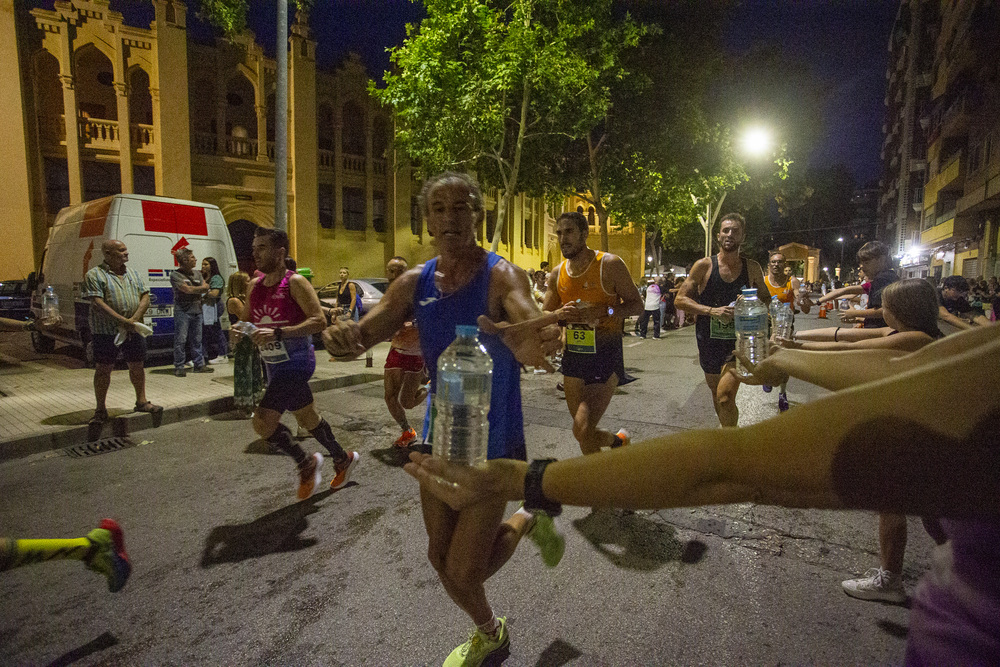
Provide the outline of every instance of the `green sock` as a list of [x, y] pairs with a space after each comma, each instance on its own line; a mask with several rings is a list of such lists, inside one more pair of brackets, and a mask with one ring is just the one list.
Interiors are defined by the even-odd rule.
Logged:
[[[0, 572], [24, 566], [52, 560], [86, 560], [96, 548], [90, 539], [86, 537], [67, 539], [26, 539], [22, 540], [6, 539], [0, 540]], [[110, 545], [110, 533], [106, 530], [101, 532], [107, 533], [107, 539]]]

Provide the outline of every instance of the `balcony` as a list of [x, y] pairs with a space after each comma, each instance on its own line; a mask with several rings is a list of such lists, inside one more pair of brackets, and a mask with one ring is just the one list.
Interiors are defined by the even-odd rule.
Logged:
[[318, 149], [318, 165], [320, 169], [327, 170], [332, 170], [334, 167], [334, 162], [335, 156], [334, 151], [325, 149]]
[[[81, 148], [105, 152], [116, 152], [120, 150], [120, 127], [118, 121], [88, 118], [78, 118], [77, 133]], [[40, 141], [44, 147], [65, 146], [66, 140], [66, 128], [63, 115], [39, 116], [39, 125]], [[131, 148], [138, 153], [153, 154], [156, 144], [153, 126], [144, 124], [131, 124], [130, 129]]]
[[343, 154], [342, 158], [343, 164], [343, 169], [346, 171], [364, 173], [365, 169], [365, 160], [364, 156]]
[[[215, 133], [192, 133], [192, 145], [194, 153], [200, 155], [220, 155], [226, 157], [257, 161], [260, 142], [256, 139], [243, 138], [226, 136], [220, 151], [219, 138]], [[274, 141], [267, 141], [265, 147], [266, 154], [269, 162], [274, 162]]]

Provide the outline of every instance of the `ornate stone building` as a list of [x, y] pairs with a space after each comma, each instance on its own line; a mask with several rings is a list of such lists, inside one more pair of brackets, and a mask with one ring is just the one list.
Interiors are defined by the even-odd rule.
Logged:
[[[275, 61], [265, 55], [251, 33], [205, 45], [190, 39], [186, 26], [188, 7], [179, 0], [153, 0], [149, 27], [130, 26], [107, 0], [56, 0], [53, 9], [27, 10], [19, 0], [0, 0], [0, 56], [5, 56], [0, 84], [0, 104], [7, 117], [17, 119], [13, 140], [0, 147], [0, 158], [10, 173], [0, 196], [8, 242], [0, 278], [23, 278], [36, 266], [54, 217], [61, 207], [119, 192], [162, 195], [216, 204], [226, 219], [242, 265], [249, 263], [250, 240], [256, 226], [273, 226], [273, 165]], [[368, 74], [355, 55], [330, 72], [316, 69], [314, 40], [302, 14], [293, 23], [289, 40], [289, 113], [288, 228], [298, 265], [313, 269], [316, 285], [335, 280], [338, 267], [348, 265], [356, 277], [381, 276], [388, 258], [401, 254], [415, 264], [435, 253], [415, 201], [420, 187], [406, 164], [394, 153], [392, 117], [367, 94]], [[517, 197], [504, 228], [500, 254], [528, 269], [559, 260], [552, 213], [540, 200]], [[644, 234], [629, 229], [611, 234], [611, 250], [623, 256], [636, 277], [642, 276]], [[496, 192], [487, 192], [488, 213], [479, 235], [485, 246], [496, 225]]]

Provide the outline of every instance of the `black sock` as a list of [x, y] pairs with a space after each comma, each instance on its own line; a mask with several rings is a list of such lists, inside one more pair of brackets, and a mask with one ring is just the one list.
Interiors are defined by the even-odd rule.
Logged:
[[310, 430], [311, 435], [326, 448], [335, 462], [343, 461], [346, 457], [346, 453], [337, 441], [328, 422], [322, 418], [316, 428]]
[[268, 442], [290, 456], [295, 460], [296, 464], [300, 466], [305, 463], [308, 457], [305, 452], [293, 439], [291, 431], [284, 424], [279, 424], [277, 428], [272, 435], [267, 438]]

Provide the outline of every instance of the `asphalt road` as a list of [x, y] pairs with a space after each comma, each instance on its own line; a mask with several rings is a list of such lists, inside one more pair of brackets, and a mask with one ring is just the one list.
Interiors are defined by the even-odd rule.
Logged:
[[[425, 556], [426, 544], [415, 483], [399, 468], [404, 458], [390, 446], [398, 431], [383, 407], [381, 382], [318, 394], [317, 402], [343, 443], [362, 452], [362, 463], [349, 487], [296, 503], [294, 467], [286, 457], [268, 454], [247, 423], [224, 415], [132, 434], [138, 446], [80, 460], [54, 452], [0, 464], [0, 534], [16, 537], [82, 536], [106, 515], [120, 520], [136, 570], [122, 593], [109, 594], [102, 579], [75, 562], [50, 563], [6, 572], [0, 579], [0, 664], [217, 665], [435, 665], [464, 639], [470, 622], [447, 598]], [[841, 592], [839, 581], [878, 564], [873, 514], [790, 510], [742, 505], [636, 513], [568, 507], [562, 520], [569, 546], [560, 566], [547, 570], [529, 541], [486, 586], [496, 612], [507, 617], [513, 642], [506, 665], [798, 664], [882, 664], [902, 662], [908, 613], [905, 607], [853, 600]], [[687, 329], [657, 341], [626, 338], [626, 365], [639, 380], [620, 389], [603, 422], [608, 428], [628, 427], [636, 440], [717, 423], [696, 361], [693, 330]], [[578, 454], [567, 412], [553, 376], [524, 375], [523, 384], [529, 455], [567, 457]], [[905, 579], [911, 589], [928, 564], [931, 541], [912, 519]], [[743, 424], [777, 414], [776, 394], [745, 386], [740, 394]], [[788, 388], [793, 405], [823, 397], [823, 391], [793, 381]], [[302, 443], [309, 452], [319, 446], [309, 438]]]

